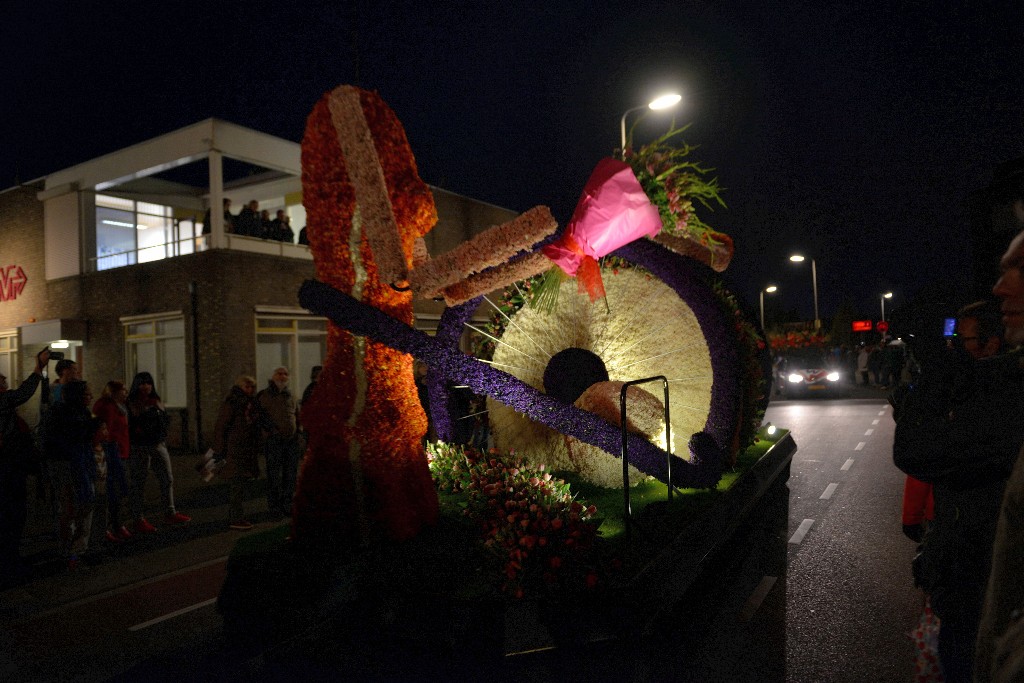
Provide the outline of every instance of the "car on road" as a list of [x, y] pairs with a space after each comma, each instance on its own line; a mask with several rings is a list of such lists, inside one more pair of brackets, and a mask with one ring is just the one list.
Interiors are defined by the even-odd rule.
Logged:
[[782, 395], [791, 397], [819, 395], [826, 396], [838, 396], [847, 394], [849, 390], [849, 379], [840, 362], [832, 357], [828, 350], [823, 348], [806, 348], [785, 351], [777, 365], [776, 380], [776, 387]]

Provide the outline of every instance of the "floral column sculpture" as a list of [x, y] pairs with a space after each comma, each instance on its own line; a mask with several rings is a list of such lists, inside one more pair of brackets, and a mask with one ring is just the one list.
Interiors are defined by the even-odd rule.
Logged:
[[[323, 372], [310, 402], [303, 406], [303, 423], [310, 436], [294, 506], [293, 535], [297, 542], [366, 542], [377, 535], [406, 540], [437, 519], [438, 503], [422, 444], [428, 421], [419, 403], [409, 355], [330, 324]], [[302, 144], [303, 201], [307, 214], [307, 230], [318, 279], [406, 324], [412, 324], [412, 294], [405, 285], [413, 262], [414, 243], [431, 229], [438, 218], [431, 193], [419, 176], [404, 130], [396, 116], [376, 93], [342, 85], [324, 96], [311, 112]]]

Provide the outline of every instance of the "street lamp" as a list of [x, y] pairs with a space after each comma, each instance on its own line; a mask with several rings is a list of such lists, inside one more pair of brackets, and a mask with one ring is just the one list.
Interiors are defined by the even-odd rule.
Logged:
[[884, 323], [885, 319], [885, 300], [893, 297], [893, 292], [888, 292], [880, 295], [881, 309], [881, 319]]
[[760, 291], [760, 311], [761, 325], [762, 331], [765, 330], [764, 298], [764, 293], [772, 293], [778, 290], [775, 285], [770, 285]]
[[[815, 322], [815, 330], [821, 329], [818, 307], [818, 293], [816, 275], [816, 263], [814, 259], [811, 259], [812, 271], [812, 279], [814, 306]], [[790, 255], [790, 261], [798, 263], [803, 262], [806, 258], [802, 255], [798, 254]]]
[[674, 93], [667, 93], [656, 98], [646, 105], [636, 107], [629, 109], [622, 115], [620, 123], [621, 139], [621, 150], [625, 150], [627, 141], [626, 134], [626, 119], [628, 114], [648, 108], [652, 110], [661, 110], [673, 107], [681, 101], [681, 95]]

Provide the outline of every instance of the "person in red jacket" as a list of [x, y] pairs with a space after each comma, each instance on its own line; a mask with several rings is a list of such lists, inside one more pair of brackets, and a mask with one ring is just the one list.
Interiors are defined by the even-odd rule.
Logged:
[[934, 520], [934, 501], [932, 484], [923, 482], [908, 475], [905, 481], [902, 512], [902, 522], [904, 535], [919, 544], [923, 538], [927, 523]]
[[130, 538], [132, 534], [121, 521], [120, 512], [121, 502], [128, 492], [128, 485], [125, 471], [130, 452], [127, 400], [128, 391], [124, 381], [112, 380], [105, 385], [101, 396], [92, 407], [93, 414], [105, 423], [110, 441], [104, 446], [107, 453], [107, 484], [106, 491], [108, 506], [108, 521], [106, 535], [108, 541], [117, 543]]

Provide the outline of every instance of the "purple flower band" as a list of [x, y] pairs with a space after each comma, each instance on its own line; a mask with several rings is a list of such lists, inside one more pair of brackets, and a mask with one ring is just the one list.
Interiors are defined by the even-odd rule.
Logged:
[[[369, 337], [392, 348], [408, 353], [430, 366], [434, 384], [447, 380], [464, 383], [475, 393], [490, 396], [535, 421], [613, 454], [620, 453], [621, 435], [620, 430], [593, 414], [549, 397], [514, 377], [491, 367], [458, 350], [456, 330], [461, 334], [461, 324], [456, 328], [453, 323], [473, 309], [472, 302], [454, 308], [451, 316], [443, 316], [443, 326], [434, 338], [321, 282], [310, 280], [304, 283], [299, 294], [300, 303], [310, 311], [330, 318], [333, 322], [357, 335]], [[716, 484], [722, 471], [721, 447], [694, 454], [699, 467], [672, 455], [672, 483], [682, 487], [710, 487]], [[663, 481], [667, 480], [667, 453], [640, 436], [628, 435], [630, 462], [640, 470]], [[432, 410], [439, 436], [444, 428], [451, 435], [450, 417], [446, 425], [439, 424], [442, 410]], [[431, 404], [435, 406], [435, 396], [441, 393], [435, 384], [430, 389]], [[438, 406], [447, 406], [444, 398]]]

